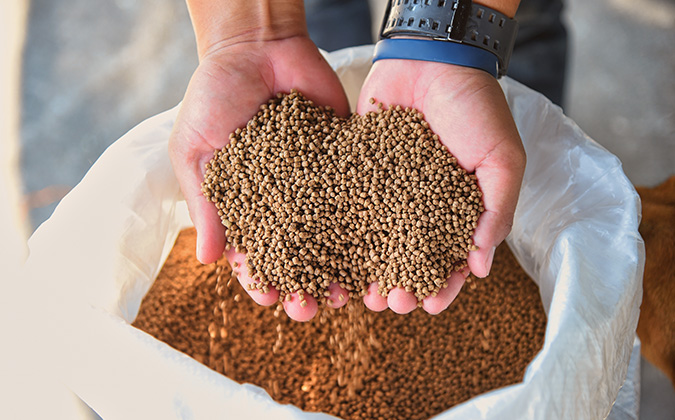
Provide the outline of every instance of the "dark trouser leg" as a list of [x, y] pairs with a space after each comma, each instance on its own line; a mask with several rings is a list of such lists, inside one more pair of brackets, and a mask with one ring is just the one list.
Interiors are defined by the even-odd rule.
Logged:
[[[565, 80], [567, 49], [567, 33], [561, 19], [562, 0], [522, 0], [516, 17], [519, 22], [519, 30], [508, 73], [509, 76], [542, 93], [555, 103], [562, 106]], [[305, 5], [310, 36], [319, 47], [329, 51], [351, 46], [372, 43], [370, 13], [367, 0], [305, 0]]]
[[305, 0], [306, 15], [310, 36], [317, 46], [327, 51], [331, 51], [347, 47], [373, 43], [371, 28], [371, 16], [367, 0]]
[[519, 23], [519, 31], [507, 75], [542, 93], [555, 103], [562, 106], [563, 102], [567, 55], [567, 33], [561, 19], [561, 13], [563, 6], [561, 0], [522, 0], [516, 16]]

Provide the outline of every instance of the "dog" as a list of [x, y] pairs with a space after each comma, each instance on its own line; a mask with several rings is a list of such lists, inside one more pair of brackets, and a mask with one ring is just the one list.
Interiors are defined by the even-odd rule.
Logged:
[[654, 188], [636, 187], [642, 202], [642, 220], [638, 230], [645, 241], [646, 259], [643, 283], [643, 298], [637, 332], [642, 344], [642, 356], [668, 376], [675, 388], [675, 176], [672, 176], [662, 184]]

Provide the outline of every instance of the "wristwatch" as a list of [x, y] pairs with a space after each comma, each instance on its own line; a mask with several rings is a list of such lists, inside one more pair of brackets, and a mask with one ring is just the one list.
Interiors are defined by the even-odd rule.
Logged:
[[[440, 46], [446, 53], [455, 54], [460, 49], [462, 54], [479, 57], [480, 62], [492, 62], [486, 66], [496, 65], [496, 70], [486, 69], [498, 77], [506, 74], [518, 27], [517, 21], [493, 9], [474, 3], [470, 0], [389, 0], [384, 17], [380, 32], [381, 39], [404, 38], [408, 37], [452, 43], [482, 50], [478, 51], [456, 46]], [[468, 66], [482, 68], [486, 65], [472, 65]], [[413, 52], [414, 55], [426, 54], [422, 52]], [[424, 48], [424, 44], [418, 43], [413, 49], [420, 45]], [[407, 58], [405, 57], [380, 57], [384, 58]]]

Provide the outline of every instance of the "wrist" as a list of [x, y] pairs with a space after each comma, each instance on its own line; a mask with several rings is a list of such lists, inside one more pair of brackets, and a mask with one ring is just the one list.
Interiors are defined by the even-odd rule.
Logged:
[[241, 43], [260, 42], [277, 40], [300, 36], [307, 36], [307, 32], [303, 0], [187, 0], [188, 7], [194, 30], [200, 59], [215, 50]]
[[479, 0], [474, 3], [496, 10], [501, 13], [502, 13], [512, 19], [515, 15], [520, 2], [520, 0]]

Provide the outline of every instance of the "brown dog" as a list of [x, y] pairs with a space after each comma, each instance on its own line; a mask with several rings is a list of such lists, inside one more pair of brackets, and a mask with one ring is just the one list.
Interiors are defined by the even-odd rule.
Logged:
[[669, 376], [675, 388], [675, 175], [656, 188], [636, 188], [642, 200], [642, 220], [639, 230], [645, 242], [646, 254], [646, 261], [643, 284], [643, 298], [637, 332], [642, 344], [642, 355], [649, 361]]

